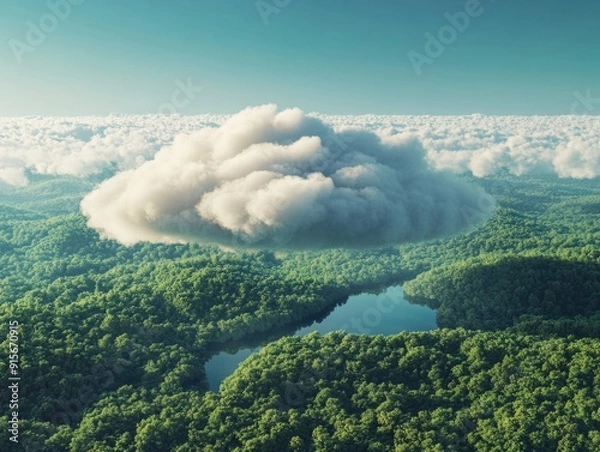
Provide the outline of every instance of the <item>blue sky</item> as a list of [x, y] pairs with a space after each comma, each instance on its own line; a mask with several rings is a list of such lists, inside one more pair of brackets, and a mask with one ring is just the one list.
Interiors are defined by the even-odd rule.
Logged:
[[[465, 30], [452, 33], [447, 16], [466, 11], [468, 2], [461, 0], [399, 0], [290, 0], [265, 0], [263, 7], [278, 11], [269, 15], [267, 25], [259, 13], [256, 0], [72, 0], [75, 4], [64, 10], [66, 0], [34, 1], [2, 1], [0, 20], [0, 115], [96, 115], [174, 111], [185, 114], [204, 113], [233, 113], [246, 106], [275, 102], [281, 107], [297, 106], [305, 110], [336, 114], [568, 114], [577, 100], [574, 92], [600, 99], [600, 2], [593, 0], [558, 1], [554, 0], [483, 0]], [[445, 25], [447, 34], [441, 55], [430, 58], [426, 51], [426, 32], [440, 39], [438, 34]], [[416, 71], [408, 56], [412, 50], [429, 60]], [[600, 110], [600, 100], [576, 111], [597, 114]], [[62, 5], [60, 18], [52, 11], [51, 4]], [[40, 36], [30, 32], [31, 24], [42, 29]]]

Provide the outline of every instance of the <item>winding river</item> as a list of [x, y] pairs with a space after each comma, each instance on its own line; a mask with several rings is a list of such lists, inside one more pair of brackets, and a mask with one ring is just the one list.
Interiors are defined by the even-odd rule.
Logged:
[[[349, 297], [347, 301], [333, 309], [329, 315], [320, 321], [299, 329], [295, 332], [293, 336], [303, 336], [314, 331], [324, 334], [332, 331], [341, 330], [355, 334], [393, 334], [403, 331], [425, 331], [432, 330], [437, 328], [435, 311], [423, 306], [414, 305], [405, 300], [400, 286], [393, 286], [378, 294], [364, 293]], [[242, 361], [262, 347], [240, 348], [236, 353], [221, 352], [213, 357], [206, 363], [205, 368], [209, 389], [216, 392], [224, 379], [235, 371], [237, 367]]]

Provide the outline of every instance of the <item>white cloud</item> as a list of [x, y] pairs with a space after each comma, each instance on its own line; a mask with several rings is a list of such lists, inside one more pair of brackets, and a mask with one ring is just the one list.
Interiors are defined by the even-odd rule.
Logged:
[[594, 139], [587, 137], [583, 139], [581, 138], [574, 139], [566, 143], [561, 143], [552, 161], [556, 173], [561, 177], [584, 178], [592, 178], [598, 176], [600, 168], [600, 142], [598, 137]]
[[[88, 176], [109, 169], [121, 170], [135, 168], [147, 159], [151, 159], [162, 146], [172, 142], [174, 135], [181, 132], [189, 132], [209, 124], [209, 118], [190, 118], [184, 121], [179, 121], [180, 116], [154, 116], [121, 116], [66, 118], [44, 117], [0, 118], [0, 169], [13, 172], [18, 171], [25, 177], [25, 171], [38, 174]], [[4, 182], [22, 185], [22, 178], [10, 178]]]
[[24, 169], [11, 167], [3, 168], [0, 167], [0, 182], [13, 186], [18, 187], [23, 187], [28, 185], [28, 180], [23, 170]]
[[[383, 137], [395, 135], [418, 137], [427, 151], [427, 158], [433, 167], [458, 172], [472, 172], [475, 176], [482, 177], [506, 170], [516, 175], [531, 173], [555, 173], [561, 177], [592, 178], [600, 175], [600, 116], [570, 116], [534, 117], [473, 115], [469, 116], [330, 116], [313, 114], [338, 130], [351, 129], [373, 130]], [[87, 176], [107, 170], [124, 170], [136, 168], [154, 156], [163, 146], [170, 145], [179, 133], [192, 133], [206, 126], [217, 127], [229, 117], [220, 115], [184, 116], [145, 115], [141, 116], [121, 116], [62, 118], [46, 117], [0, 118], [0, 156], [1, 182], [19, 186], [24, 185], [28, 173]]]
[[408, 134], [419, 138], [428, 152], [427, 158], [436, 169], [447, 169], [457, 173], [470, 172], [479, 178], [503, 171], [518, 175], [533, 173], [554, 173], [561, 177], [592, 178], [600, 176], [600, 116], [487, 116], [481, 115], [459, 116], [360, 116], [332, 117], [316, 115], [338, 127], [364, 127], [376, 130], [379, 135]]
[[493, 202], [481, 191], [446, 172], [433, 171], [426, 162], [426, 153], [418, 140], [402, 135], [379, 136], [366, 130], [335, 132], [323, 122], [296, 109], [278, 112], [274, 104], [247, 109], [227, 120], [220, 128], [202, 128], [193, 134], [177, 136], [172, 146], [164, 147], [149, 161], [134, 169], [122, 172], [104, 182], [81, 202], [82, 211], [88, 218], [88, 224], [106, 236], [127, 244], [143, 241], [177, 242], [186, 241], [209, 242], [231, 247], [287, 247], [292, 248], [375, 247], [451, 234], [481, 222], [492, 212]]

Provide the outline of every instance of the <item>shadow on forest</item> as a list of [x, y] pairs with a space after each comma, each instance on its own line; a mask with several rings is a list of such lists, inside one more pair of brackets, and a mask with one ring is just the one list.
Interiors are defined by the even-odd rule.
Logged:
[[491, 262], [475, 259], [469, 262], [427, 272], [405, 286], [405, 296], [412, 302], [438, 308], [437, 319], [440, 328], [450, 328], [463, 327], [468, 329], [497, 330], [511, 327], [530, 334], [544, 334], [590, 336], [600, 336], [600, 265], [592, 262], [575, 261], [546, 257], [505, 256]]

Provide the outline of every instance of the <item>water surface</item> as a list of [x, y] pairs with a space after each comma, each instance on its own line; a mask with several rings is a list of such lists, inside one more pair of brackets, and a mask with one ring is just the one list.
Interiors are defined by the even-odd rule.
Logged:
[[[320, 321], [299, 329], [295, 332], [293, 336], [303, 336], [314, 331], [324, 334], [328, 332], [340, 330], [355, 334], [393, 334], [403, 331], [425, 331], [432, 330], [437, 328], [435, 311], [427, 307], [408, 303], [404, 298], [401, 287], [395, 285], [378, 294], [364, 293], [349, 297], [347, 302], [336, 307], [327, 317]], [[210, 390], [217, 391], [223, 379], [232, 374], [240, 363], [262, 347], [242, 348], [235, 353], [221, 352], [210, 359], [206, 364], [205, 369]]]

